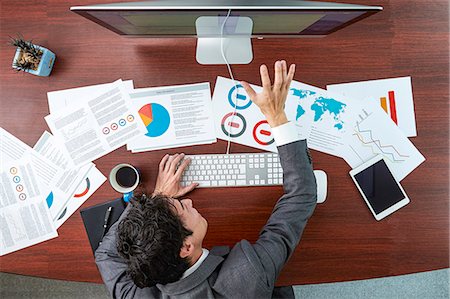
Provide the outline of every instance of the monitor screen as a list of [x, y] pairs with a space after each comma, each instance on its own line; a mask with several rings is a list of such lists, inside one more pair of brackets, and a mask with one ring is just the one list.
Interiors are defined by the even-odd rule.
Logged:
[[[72, 7], [71, 10], [121, 35], [142, 36], [164, 36], [177, 37], [196, 36], [196, 21], [199, 17], [206, 16], [218, 17], [218, 22], [231, 10], [230, 17], [250, 17], [253, 22], [252, 37], [290, 37], [326, 35], [379, 11], [381, 7], [362, 6], [330, 3], [295, 1], [261, 1], [259, 6], [246, 4], [245, 1], [239, 1], [240, 5], [233, 5], [234, 1], [223, 1], [212, 4], [203, 4], [196, 1], [185, 1], [181, 2], [171, 1], [146, 2], [109, 4], [79, 7]], [[233, 24], [228, 24], [224, 34], [240, 34], [233, 31]]]

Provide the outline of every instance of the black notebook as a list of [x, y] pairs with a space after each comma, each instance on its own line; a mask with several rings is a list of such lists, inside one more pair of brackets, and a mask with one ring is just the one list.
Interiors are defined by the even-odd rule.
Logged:
[[80, 212], [89, 240], [93, 253], [97, 249], [102, 238], [105, 216], [107, 209], [111, 206], [112, 208], [107, 225], [106, 233], [112, 225], [117, 221], [125, 209], [125, 204], [121, 197], [117, 199], [83, 209]]

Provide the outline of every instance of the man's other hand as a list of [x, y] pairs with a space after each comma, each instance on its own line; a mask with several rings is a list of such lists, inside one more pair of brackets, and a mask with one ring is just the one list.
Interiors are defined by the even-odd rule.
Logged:
[[260, 72], [263, 89], [262, 93], [256, 93], [252, 87], [247, 82], [243, 81], [241, 83], [252, 101], [257, 105], [265, 116], [268, 122], [271, 127], [276, 127], [288, 122], [286, 115], [284, 111], [284, 107], [291, 82], [294, 76], [295, 70], [295, 64], [290, 65], [288, 73], [287, 68], [287, 64], [285, 60], [275, 62], [275, 77], [273, 87], [271, 84], [267, 66], [263, 64], [260, 68]]
[[[180, 183], [181, 178], [184, 171], [189, 164], [191, 159], [184, 159], [184, 153], [172, 155], [166, 154], [162, 159], [159, 165], [159, 170], [155, 188], [154, 194], [161, 194], [169, 197], [176, 198], [183, 196], [199, 185], [195, 182], [188, 186], [182, 187]], [[177, 165], [183, 160], [184, 161], [182, 162], [177, 169]]]

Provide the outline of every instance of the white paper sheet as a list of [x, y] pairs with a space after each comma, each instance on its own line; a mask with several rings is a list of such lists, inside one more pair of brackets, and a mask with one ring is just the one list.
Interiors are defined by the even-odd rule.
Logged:
[[[260, 110], [250, 99], [243, 88], [238, 81], [234, 82], [230, 79], [218, 76], [216, 82], [212, 102], [213, 106], [214, 120], [216, 134], [217, 138], [225, 140], [229, 139], [233, 142], [272, 152], [278, 152], [271, 131], [271, 129]], [[255, 85], [251, 85], [256, 92], [261, 92], [262, 88]]]
[[208, 83], [203, 83], [184, 85], [139, 89], [135, 89], [130, 95], [134, 108], [139, 111], [140, 116], [147, 129], [145, 133], [129, 142], [126, 148], [134, 152], [148, 150], [153, 150], [200, 144], [205, 144], [216, 142], [212, 112], [210, 85]]
[[72, 182], [71, 180], [76, 178], [73, 171], [66, 169], [62, 166], [58, 165], [52, 160], [36, 151], [20, 140], [5, 130], [0, 127], [0, 136], [2, 140], [0, 148], [0, 153], [2, 156], [2, 161], [16, 161], [21, 159], [26, 156], [30, 156], [32, 164], [38, 178], [38, 183], [48, 189], [46, 200], [52, 215], [57, 215], [62, 209], [67, 201], [73, 193], [76, 187], [79, 182]]
[[285, 108], [288, 119], [294, 120], [299, 130], [300, 136], [307, 139], [308, 143], [308, 147], [325, 153], [340, 157], [341, 155], [341, 149], [345, 141], [343, 136], [347, 130], [352, 128], [356, 121], [357, 113], [363, 107], [354, 99], [331, 93], [316, 87], [295, 81], [292, 81]]
[[399, 128], [390, 120], [388, 115], [383, 111], [377, 110], [373, 112], [363, 110], [358, 117], [359, 119], [353, 129], [346, 132], [345, 143], [342, 150], [344, 160], [353, 168], [357, 167], [375, 156], [379, 154], [383, 155], [394, 176], [399, 181], [403, 179], [425, 160], [423, 156]]
[[[62, 90], [49, 92], [47, 94], [49, 109], [50, 114], [52, 114], [67, 107], [75, 105], [80, 105], [81, 102], [86, 102], [100, 94], [108, 91], [111, 86], [114, 82], [108, 83], [96, 85], [86, 86], [81, 87]], [[128, 91], [132, 91], [134, 87], [132, 80], [127, 80], [123, 81], [124, 88]]]
[[104, 92], [96, 97], [89, 100], [87, 102], [81, 101], [80, 105], [69, 107], [47, 116], [45, 118], [52, 132], [64, 145], [75, 165], [80, 166], [84, 165], [124, 145], [135, 137], [144, 134], [146, 129], [142, 122], [140, 121], [138, 113], [132, 108], [128, 92], [124, 87], [120, 79], [109, 86], [108, 91]]
[[47, 198], [47, 202], [53, 220], [55, 221], [62, 211], [67, 203], [74, 193], [77, 187], [85, 177], [88, 172], [94, 165], [93, 163], [89, 163], [81, 167], [74, 166], [67, 152], [54, 136], [49, 133], [46, 130], [41, 136], [33, 148], [37, 152], [52, 162], [61, 169], [63, 170], [62, 174], [58, 181], [56, 188], [53, 188], [50, 194]]
[[46, 198], [49, 193], [49, 185], [43, 184], [40, 180], [40, 175], [35, 166], [39, 168], [41, 173], [47, 176], [45, 179], [50, 179], [51, 174], [47, 174], [48, 168], [45, 167], [45, 159], [43, 159], [23, 143], [0, 127], [0, 233], [0, 256], [41, 242], [56, 237], [57, 233], [53, 225], [50, 212], [46, 205]]
[[395, 78], [346, 83], [328, 85], [327, 90], [337, 93], [347, 96], [371, 105], [365, 108], [371, 111], [383, 109], [390, 117], [391, 120], [397, 123], [398, 127], [405, 133], [407, 137], [412, 137], [417, 136], [412, 89], [411, 77], [401, 77]]
[[76, 212], [87, 199], [106, 181], [106, 178], [95, 166], [91, 168], [86, 176], [78, 187], [74, 194], [68, 202], [64, 209], [57, 218], [55, 222], [56, 228], [59, 228], [70, 216]]

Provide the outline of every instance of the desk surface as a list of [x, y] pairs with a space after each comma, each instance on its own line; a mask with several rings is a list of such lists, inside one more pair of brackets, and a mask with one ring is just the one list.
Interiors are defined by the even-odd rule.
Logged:
[[[449, 56], [448, 1], [380, 1], [375, 4], [384, 6], [385, 10], [328, 37], [319, 39], [269, 39], [253, 41], [254, 59], [250, 65], [232, 67], [236, 78], [259, 84], [259, 65], [283, 58], [297, 65], [296, 80], [322, 87], [334, 83], [412, 75], [418, 137], [411, 139], [427, 160], [401, 183], [412, 200], [409, 205], [381, 222], [375, 221], [348, 175], [349, 167], [342, 159], [312, 151], [315, 167], [328, 173], [329, 185], [327, 202], [318, 206], [307, 227], [300, 244], [279, 278], [278, 285], [342, 281], [403, 274], [449, 267], [449, 184]], [[20, 8], [15, 0], [1, 1], [1, 26], [0, 125], [32, 146], [47, 127], [43, 117], [48, 114], [46, 92], [56, 90], [115, 81], [119, 78], [134, 80], [136, 88], [210, 81], [213, 87], [217, 76], [228, 76], [226, 66], [201, 66], [195, 62], [195, 39], [129, 39], [121, 37], [69, 11], [69, 6], [106, 2], [111, 0], [80, 0], [69, 3], [61, 0], [21, 1]], [[243, 238], [255, 241], [275, 202], [282, 193], [282, 187], [260, 187], [254, 188], [196, 190], [190, 195], [199, 211], [209, 220], [209, 231], [204, 245], [209, 248], [214, 245], [231, 245]], [[77, 211], [59, 230], [60, 237], [0, 258], [0, 271], [67, 280], [101, 282], [80, 217]], [[17, 32], [52, 50], [58, 57], [51, 77], [42, 78], [27, 74], [17, 74], [10, 68], [15, 49], [7, 45], [7, 36], [14, 36]], [[117, 163], [128, 162], [140, 168], [149, 189], [154, 185], [159, 161], [164, 153], [223, 153], [227, 147], [224, 141], [211, 145], [134, 154], [121, 148], [94, 162], [105, 175]], [[91, 206], [119, 196], [106, 182], [82, 207]], [[232, 144], [231, 152], [253, 152], [257, 150]], [[367, 4], [371, 1], [354, 0], [354, 3]]]

